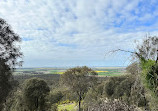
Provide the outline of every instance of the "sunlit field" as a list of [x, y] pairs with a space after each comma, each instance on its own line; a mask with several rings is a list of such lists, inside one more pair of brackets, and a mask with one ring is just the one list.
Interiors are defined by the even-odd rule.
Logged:
[[[66, 68], [20, 68], [22, 69], [17, 69], [14, 73], [14, 75], [34, 75], [49, 74], [57, 74], [61, 75], [59, 74], [64, 74], [64, 72], [68, 69]], [[98, 76], [119, 76], [125, 74], [125, 68], [121, 67], [108, 67], [110, 68], [106, 67], [98, 67], [94, 68], [91, 69], [95, 70], [98, 74]]]
[[77, 110], [77, 106], [76, 103], [68, 103], [70, 104], [66, 104], [58, 105], [58, 111], [62, 111], [66, 110], [71, 111], [76, 111]]

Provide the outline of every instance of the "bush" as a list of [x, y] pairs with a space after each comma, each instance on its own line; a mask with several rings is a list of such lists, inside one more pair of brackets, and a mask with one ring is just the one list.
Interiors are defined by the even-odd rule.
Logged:
[[113, 77], [109, 78], [109, 80], [100, 84], [93, 89], [90, 89], [86, 95], [84, 101], [84, 106], [85, 108], [91, 105], [92, 104], [101, 104], [102, 99], [109, 98], [107, 99], [111, 100], [117, 99], [123, 101], [127, 104], [129, 105], [133, 105], [133, 104], [137, 106], [142, 107], [147, 106], [147, 102], [148, 103], [145, 97], [145, 94], [144, 87], [141, 85], [140, 80], [138, 80], [136, 76], [131, 75], [127, 75], [125, 76], [117, 77]]
[[52, 104], [60, 102], [61, 98], [62, 100], [63, 95], [61, 91], [54, 91], [56, 92], [51, 92], [49, 96], [49, 102]]
[[125, 103], [121, 101], [117, 100], [103, 100], [101, 104], [99, 105], [93, 104], [90, 106], [89, 106], [87, 111], [137, 111], [137, 109], [133, 106], [128, 105]]
[[141, 61], [141, 66], [142, 70], [141, 79], [143, 81], [143, 85], [145, 86], [146, 93], [145, 95], [148, 101], [149, 106], [151, 110], [153, 110], [158, 109], [158, 104], [157, 106], [158, 98], [158, 92], [157, 94], [158, 82], [157, 78], [158, 76], [158, 63], [155, 62], [157, 61], [151, 60], [147, 60], [145, 61]]
[[122, 100], [123, 96], [125, 96], [129, 97], [130, 95], [131, 88], [133, 84], [135, 79], [134, 78], [132, 75], [131, 76], [127, 76], [115, 77], [110, 78], [109, 80], [105, 85], [105, 93], [107, 97], [113, 99], [117, 99], [121, 98]]
[[57, 106], [56, 104], [52, 104], [51, 109], [51, 111], [58, 111]]

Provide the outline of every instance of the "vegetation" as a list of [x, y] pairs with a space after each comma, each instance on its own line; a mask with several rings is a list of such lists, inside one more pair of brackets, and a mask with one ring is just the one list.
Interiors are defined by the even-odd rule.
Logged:
[[28, 80], [27, 79], [24, 83], [24, 86], [22, 87], [24, 87], [22, 91], [23, 91], [23, 99], [28, 110], [31, 111], [38, 110], [36, 111], [41, 110], [39, 111], [46, 109], [46, 97], [48, 94], [50, 90], [48, 86], [47, 87], [47, 83], [44, 80], [36, 78], [32, 78]]
[[130, 106], [125, 103], [118, 100], [110, 101], [112, 100], [106, 100], [108, 101], [103, 101], [98, 105], [99, 104], [95, 105], [94, 104], [88, 107], [88, 110], [93, 111], [137, 111], [139, 110], [134, 107], [135, 106]]
[[[64, 72], [68, 69], [66, 68], [19, 68], [15, 70], [14, 74], [15, 76], [18, 75], [37, 75], [52, 74], [60, 74], [58, 75], [64, 74]], [[102, 67], [99, 67], [95, 68], [91, 68], [99, 74], [97, 75], [101, 77], [108, 76], [119, 76], [124, 74], [125, 70], [125, 68], [123, 67], [118, 67], [120, 68], [114, 67], [108, 67], [110, 68]]]
[[79, 67], [68, 69], [61, 77], [61, 79], [62, 83], [66, 85], [71, 90], [77, 94], [78, 98], [79, 107], [79, 111], [81, 111], [81, 101], [84, 97], [84, 95], [88, 90], [95, 82], [96, 79], [93, 76], [97, 75], [97, 73], [91, 69], [85, 66], [83, 67]]
[[66, 104], [58, 105], [58, 111], [66, 111], [64, 110], [72, 111], [76, 110], [75, 106], [76, 108], [76, 104], [74, 103], [68, 103], [70, 104]]
[[138, 46], [138, 54], [142, 56], [138, 58], [140, 62], [140, 66], [142, 70], [141, 77], [141, 79], [145, 87], [146, 91], [147, 91], [146, 96], [149, 101], [149, 106], [151, 111], [152, 110], [158, 109], [158, 105], [154, 103], [157, 102], [158, 98], [157, 92], [158, 86], [158, 78], [157, 80], [158, 76], [158, 48], [157, 50], [158, 44], [158, 37], [154, 36], [155, 37], [148, 37], [148, 38], [144, 40], [142, 44]]
[[[15, 67], [22, 64], [18, 59], [21, 58], [22, 54], [19, 49], [20, 48], [14, 45], [20, 41], [19, 36], [13, 32], [8, 24], [2, 19], [0, 19], [0, 60], [0, 110], [3, 111], [73, 111], [77, 110], [82, 111], [82, 110], [87, 111], [132, 111], [143, 110], [153, 111], [158, 109], [158, 48], [158, 37], [154, 36], [145, 38], [142, 43], [137, 45], [135, 51], [127, 51], [119, 49], [112, 52], [121, 51], [131, 53], [134, 59], [130, 65], [126, 69], [122, 68], [94, 68], [92, 69], [85, 66], [81, 67], [76, 67], [68, 69], [66, 68], [31, 68], [19, 69], [15, 71]], [[14, 70], [14, 76], [11, 74]], [[126, 73], [123, 72], [126, 70]]]
[[13, 44], [20, 42], [20, 39], [18, 35], [14, 33], [12, 29], [10, 27], [6, 22], [6, 21], [0, 18], [0, 64], [1, 62], [0, 67], [0, 109], [1, 111], [3, 107], [3, 103], [4, 103], [6, 98], [11, 90], [15, 84], [15, 82], [12, 78], [12, 71], [14, 70], [15, 66], [20, 64], [21, 63], [17, 60], [22, 56], [22, 54], [19, 49], [20, 48], [16, 46]]
[[[121, 51], [130, 52], [136, 60], [136, 65], [135, 66], [133, 65], [133, 70], [131, 66], [128, 70], [132, 71], [130, 72], [132, 73], [136, 73], [137, 81], [138, 79], [144, 88], [146, 92], [145, 93], [145, 97], [148, 101], [148, 103], [147, 105], [147, 101], [144, 100], [145, 105], [146, 103], [146, 108], [144, 109], [150, 110], [154, 110], [158, 109], [158, 107], [156, 103], [158, 102], [157, 90], [158, 85], [157, 81], [158, 82], [158, 63], [158, 37], [154, 36], [153, 37], [149, 36], [146, 38], [145, 38], [141, 44], [138, 44], [136, 50], [134, 52], [122, 50], [120, 49], [116, 51]], [[143, 89], [142, 91], [144, 92]], [[133, 71], [135, 72], [132, 72]]]

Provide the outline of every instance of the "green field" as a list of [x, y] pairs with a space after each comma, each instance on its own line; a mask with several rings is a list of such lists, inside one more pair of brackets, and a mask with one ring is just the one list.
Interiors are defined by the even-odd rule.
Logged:
[[[62, 74], [69, 68], [21, 68], [17, 69], [14, 73], [14, 75], [22, 75], [20, 74], [29, 75], [36, 75], [41, 74], [39, 75], [44, 74]], [[125, 74], [125, 68], [121, 67], [97, 67], [95, 68], [91, 68], [94, 70], [99, 74], [97, 75], [101, 77], [104, 76], [119, 76]]]

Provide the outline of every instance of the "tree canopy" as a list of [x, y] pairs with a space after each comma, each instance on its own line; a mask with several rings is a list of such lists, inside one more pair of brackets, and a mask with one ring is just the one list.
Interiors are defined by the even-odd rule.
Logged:
[[22, 53], [20, 51], [20, 47], [17, 46], [17, 43], [19, 43], [21, 39], [20, 38], [11, 28], [10, 25], [7, 24], [6, 21], [0, 18], [0, 110], [2, 109], [2, 105], [6, 98], [12, 87], [12, 82], [11, 84], [12, 78], [12, 72], [14, 69], [16, 65], [20, 65], [21, 62], [19, 61], [17, 60], [22, 57]]
[[89, 68], [85, 66], [81, 67], [77, 67], [69, 69], [63, 74], [61, 76], [62, 83], [64, 84], [74, 92], [78, 95], [79, 107], [79, 111], [80, 109], [80, 103], [83, 98], [84, 95], [87, 91], [94, 83], [96, 78], [94, 76], [98, 74], [90, 68]]
[[17, 46], [17, 43], [21, 41], [20, 37], [15, 33], [14, 32], [11, 28], [9, 24], [6, 23], [6, 21], [0, 18], [0, 60], [4, 62], [4, 63], [8, 65], [12, 68], [13, 68], [21, 62], [17, 61], [20, 56], [21, 58], [22, 54], [20, 51], [20, 47]]
[[47, 84], [44, 80], [37, 78], [32, 78], [30, 79], [29, 79], [24, 82], [23, 91], [23, 98], [27, 107], [28, 110], [31, 111], [35, 111], [39, 110], [41, 111], [45, 109], [46, 107], [46, 97], [48, 94], [50, 90]]

